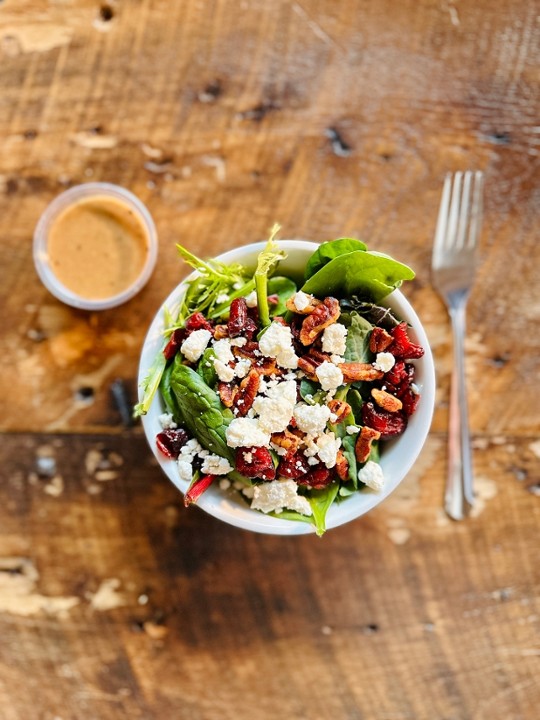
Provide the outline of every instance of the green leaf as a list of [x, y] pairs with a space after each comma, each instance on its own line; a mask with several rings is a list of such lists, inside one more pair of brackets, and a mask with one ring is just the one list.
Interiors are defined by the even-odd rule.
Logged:
[[342, 313], [339, 321], [347, 327], [346, 350], [344, 355], [346, 362], [359, 362], [364, 363], [371, 362], [373, 358], [373, 354], [369, 349], [369, 340], [373, 327], [368, 321], [354, 311], [350, 313]]
[[292, 510], [283, 510], [279, 513], [275, 512], [266, 513], [269, 515], [278, 519], [283, 519], [293, 521], [299, 521], [311, 524], [312, 522], [312, 516], [307, 516]]
[[174, 362], [170, 383], [187, 428], [203, 447], [227, 459], [234, 465], [234, 452], [226, 443], [226, 430], [232, 418], [232, 413], [223, 407], [218, 394], [207, 385], [197, 372], [181, 363], [181, 357], [177, 355]]
[[356, 295], [363, 299], [373, 302], [378, 302], [402, 284], [403, 280], [412, 279], [416, 276], [411, 268], [394, 260], [388, 256], [375, 254], [370, 252], [356, 251], [335, 258], [326, 264], [307, 280], [301, 289], [305, 292], [320, 297], [334, 296], [339, 298]]
[[361, 424], [363, 400], [361, 394], [358, 389], [351, 388], [347, 395], [347, 401], [351, 408], [352, 413], [355, 419], [356, 426]]
[[267, 291], [268, 295], [276, 294], [280, 300], [276, 306], [270, 306], [269, 310], [271, 317], [282, 315], [286, 312], [286, 301], [295, 294], [297, 290], [297, 287], [293, 280], [282, 276], [274, 276], [268, 280]]
[[159, 391], [165, 405], [167, 411], [172, 414], [175, 421], [179, 424], [183, 425], [184, 421], [175, 395], [171, 387], [171, 376], [173, 368], [173, 363], [171, 362], [166, 366], [161, 379], [159, 387]]
[[355, 445], [357, 437], [356, 434], [352, 435], [346, 434], [342, 439], [342, 446], [343, 452], [349, 464], [348, 479], [356, 489], [357, 486], [357, 464], [355, 452]]
[[207, 348], [201, 357], [197, 367], [197, 372], [206, 384], [211, 388], [215, 388], [218, 381], [218, 377], [215, 369], [214, 362], [216, 356], [214, 350], [211, 348]]
[[354, 296], [340, 300], [340, 306], [344, 312], [349, 312], [353, 309], [372, 324], [385, 328], [387, 330], [391, 330], [398, 325], [400, 321], [394, 316], [389, 308], [380, 306], [373, 303], [365, 302]]
[[263, 328], [268, 326], [271, 322], [267, 297], [268, 293], [268, 281], [269, 277], [274, 271], [280, 261], [286, 257], [285, 251], [281, 250], [275, 241], [275, 237], [280, 229], [280, 225], [276, 224], [272, 228], [270, 237], [264, 249], [259, 255], [256, 269], [254, 274], [255, 286], [256, 291], [260, 324]]
[[148, 411], [160, 384], [163, 373], [167, 362], [162, 349], [156, 356], [144, 379], [140, 385], [143, 395], [142, 400], [135, 406], [133, 414], [135, 418], [147, 414]]
[[310, 504], [312, 511], [312, 521], [315, 526], [317, 535], [322, 536], [326, 530], [326, 515], [328, 510], [334, 501], [339, 489], [339, 483], [335, 482], [321, 490], [313, 490], [307, 498]]
[[356, 251], [366, 251], [367, 247], [362, 241], [352, 238], [340, 238], [322, 243], [316, 251], [311, 256], [306, 266], [304, 277], [306, 281], [325, 265], [336, 257]]

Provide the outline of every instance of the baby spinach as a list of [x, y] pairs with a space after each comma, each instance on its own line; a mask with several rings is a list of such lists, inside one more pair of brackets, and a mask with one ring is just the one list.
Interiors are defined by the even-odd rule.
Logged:
[[327, 263], [306, 281], [301, 289], [305, 292], [320, 297], [332, 296], [337, 297], [345, 297], [356, 295], [365, 300], [376, 303], [402, 284], [403, 280], [412, 279], [416, 276], [411, 268], [384, 255], [361, 251], [355, 251], [337, 257]]
[[348, 479], [356, 489], [357, 486], [357, 464], [355, 452], [356, 435], [347, 435], [342, 438], [342, 448], [349, 465], [348, 474]]
[[312, 521], [316, 529], [316, 533], [319, 537], [323, 535], [326, 530], [326, 515], [328, 510], [334, 501], [339, 489], [339, 482], [334, 482], [321, 490], [313, 490], [306, 496], [310, 504], [312, 511]]
[[197, 372], [208, 386], [212, 388], [216, 387], [218, 381], [218, 377], [215, 369], [214, 362], [216, 356], [214, 350], [211, 348], [207, 348], [204, 352], [197, 366]]
[[204, 448], [225, 458], [234, 464], [234, 452], [226, 443], [226, 430], [232, 418], [232, 413], [223, 407], [218, 394], [207, 385], [197, 372], [181, 363], [181, 357], [177, 355], [174, 362], [170, 380], [171, 387], [177, 401], [186, 426], [191, 433], [201, 444]]
[[347, 327], [346, 349], [344, 355], [346, 362], [359, 362], [364, 363], [372, 361], [373, 355], [369, 349], [369, 340], [373, 327], [371, 324], [356, 312], [342, 313], [339, 321]]
[[282, 276], [276, 276], [268, 279], [267, 292], [269, 296], [274, 294], [278, 296], [278, 305], [270, 306], [269, 310], [272, 317], [274, 316], [283, 315], [286, 311], [286, 301], [296, 293], [297, 287], [293, 280]]
[[400, 321], [394, 316], [389, 308], [377, 305], [373, 303], [365, 302], [355, 296], [340, 300], [340, 304], [342, 311], [347, 312], [354, 310], [373, 325], [377, 325], [386, 329], [390, 330], [397, 326]]
[[159, 390], [167, 411], [172, 414], [175, 421], [183, 426], [184, 423], [183, 416], [174, 393], [171, 386], [171, 376], [173, 368], [173, 363], [171, 362], [166, 367], [160, 380]]
[[366, 251], [367, 247], [362, 241], [352, 238], [339, 238], [339, 239], [323, 242], [310, 258], [305, 269], [304, 279], [307, 280], [330, 261], [339, 256], [356, 251]]

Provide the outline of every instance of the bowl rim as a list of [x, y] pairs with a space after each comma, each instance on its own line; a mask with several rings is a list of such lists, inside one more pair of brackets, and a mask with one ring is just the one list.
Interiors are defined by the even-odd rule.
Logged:
[[[158, 238], [155, 223], [149, 211], [142, 201], [132, 192], [121, 186], [105, 182], [89, 182], [72, 186], [55, 197], [44, 210], [37, 222], [33, 237], [33, 259], [38, 276], [46, 288], [59, 300], [77, 309], [96, 311], [109, 309], [125, 303], [132, 298], [143, 288], [150, 278], [155, 267], [158, 253]], [[83, 198], [104, 196], [112, 197], [124, 203], [135, 212], [145, 228], [148, 245], [148, 251], [145, 263], [140, 273], [133, 283], [121, 292], [109, 297], [93, 300], [81, 296], [61, 283], [50, 266], [47, 250], [48, 232], [51, 224], [63, 210]]]
[[[339, 503], [332, 505], [327, 514], [327, 530], [333, 529], [360, 517], [380, 504], [396, 489], [406, 476], [423, 448], [432, 422], [435, 398], [435, 368], [427, 335], [415, 310], [400, 290], [395, 290], [382, 301], [394, 309], [400, 318], [406, 320], [412, 327], [415, 338], [425, 350], [425, 355], [414, 363], [422, 368], [422, 401], [409, 423], [408, 432], [413, 425], [414, 431], [387, 442], [381, 457], [381, 465], [385, 465], [391, 448], [398, 446], [407, 437], [407, 451], [399, 465], [399, 474], [394, 469], [394, 481], [386, 482], [382, 492], [376, 493], [368, 489], [350, 496]], [[284, 520], [250, 509], [249, 505], [241, 506], [228, 498], [226, 492], [214, 485], [199, 499], [197, 506], [216, 518], [241, 529], [267, 534], [284, 535], [299, 535], [315, 533], [315, 528], [311, 522]], [[162, 343], [163, 313], [165, 307], [170, 308], [179, 302], [187, 283], [198, 275], [194, 270], [172, 290], [156, 312], [146, 334], [141, 351], [138, 376], [138, 389], [141, 396], [141, 384], [156, 354], [156, 342]], [[161, 429], [158, 420], [159, 415], [165, 411], [162, 405], [156, 412], [156, 404], [162, 404], [157, 394], [148, 413], [141, 418], [147, 441], [162, 470], [178, 489], [184, 494], [187, 487], [178, 477], [175, 461], [165, 458], [157, 449], [154, 438]], [[263, 241], [237, 247], [218, 255], [215, 259], [224, 262], [241, 262], [243, 257], [258, 254], [267, 244]], [[277, 240], [279, 247], [289, 252], [293, 251], [310, 254], [320, 246], [318, 242], [295, 240]], [[219, 502], [214, 498], [219, 491]], [[287, 258], [281, 262], [286, 266]]]

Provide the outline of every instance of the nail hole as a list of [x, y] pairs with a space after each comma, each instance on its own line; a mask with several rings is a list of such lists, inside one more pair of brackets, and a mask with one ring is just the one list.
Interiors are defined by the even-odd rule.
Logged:
[[350, 155], [352, 151], [352, 147], [346, 142], [339, 131], [334, 127], [330, 127], [325, 130], [325, 135], [330, 141], [334, 154], [340, 157], [345, 157]]
[[108, 5], [101, 5], [99, 13], [100, 19], [105, 22], [111, 21], [114, 17], [114, 12], [112, 8]]
[[94, 389], [89, 386], [83, 386], [76, 391], [76, 399], [80, 401], [89, 402], [93, 400], [94, 396]]

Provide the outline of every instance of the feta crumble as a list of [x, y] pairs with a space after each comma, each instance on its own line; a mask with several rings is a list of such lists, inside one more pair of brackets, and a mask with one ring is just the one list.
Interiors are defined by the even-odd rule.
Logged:
[[375, 361], [373, 363], [373, 367], [378, 370], [385, 373], [392, 369], [395, 363], [395, 358], [391, 353], [385, 352], [377, 353]]
[[225, 292], [219, 294], [216, 298], [216, 303], [219, 304], [226, 303], [230, 298], [229, 294]]
[[292, 334], [290, 327], [273, 322], [264, 333], [260, 339], [259, 344], [259, 349], [264, 356], [275, 358], [279, 366], [288, 369], [296, 369], [298, 365], [298, 358], [294, 351]]
[[384, 477], [382, 469], [380, 465], [374, 461], [368, 460], [364, 466], [358, 471], [358, 480], [372, 489], [376, 491], [381, 491], [384, 486]]
[[345, 354], [346, 348], [347, 329], [343, 324], [336, 322], [325, 328], [322, 338], [322, 351], [329, 353], [342, 356]]
[[212, 346], [216, 357], [219, 360], [224, 364], [227, 364], [235, 359], [231, 349], [231, 341], [227, 339], [222, 339], [214, 342]]
[[334, 432], [328, 432], [318, 437], [316, 443], [318, 450], [317, 454], [319, 458], [325, 465], [329, 469], [335, 467], [338, 451], [341, 446], [341, 439], [335, 436]]
[[328, 361], [325, 361], [316, 368], [315, 373], [320, 383], [323, 390], [328, 391], [333, 390], [343, 384], [343, 374], [340, 368]]
[[234, 371], [235, 375], [239, 378], [243, 378], [249, 373], [251, 366], [251, 361], [248, 359], [241, 359], [235, 364]]
[[180, 348], [183, 355], [191, 362], [196, 362], [200, 358], [207, 346], [212, 336], [210, 331], [204, 329], [200, 329], [192, 332], [183, 342]]
[[214, 367], [220, 381], [225, 382], [230, 382], [234, 379], [235, 375], [235, 369], [224, 363], [220, 360], [216, 358], [214, 361]]
[[307, 294], [302, 291], [298, 291], [294, 296], [293, 303], [296, 309], [301, 312], [307, 308], [313, 300], [313, 296]]
[[253, 499], [251, 504], [251, 508], [267, 513], [274, 512], [280, 514], [285, 508], [307, 516], [312, 514], [310, 503], [305, 497], [298, 495], [298, 485], [291, 479], [277, 480], [253, 486]]
[[226, 475], [234, 469], [226, 458], [213, 454], [209, 454], [204, 459], [201, 469], [203, 473], [214, 475]]
[[356, 434], [360, 432], [360, 427], [359, 427], [355, 425], [347, 425], [346, 430], [347, 434], [351, 435]]
[[232, 448], [241, 447], [255, 447], [268, 446], [270, 443], [270, 433], [265, 431], [261, 428], [257, 419], [247, 418], [235, 418], [230, 423], [226, 431], [227, 445]]
[[192, 463], [188, 460], [184, 459], [181, 455], [177, 462], [178, 472], [180, 480], [187, 482], [191, 482], [193, 473]]
[[310, 405], [301, 403], [295, 406], [293, 415], [296, 421], [298, 428], [309, 435], [316, 436], [324, 432], [326, 425], [329, 420], [331, 412], [329, 408], [325, 405]]
[[252, 406], [254, 410], [259, 416], [259, 425], [265, 431], [270, 433], [281, 432], [285, 430], [288, 426], [292, 417], [296, 403], [297, 389], [295, 381], [284, 381], [272, 387], [267, 387], [266, 397], [260, 395], [255, 398]]
[[258, 303], [257, 298], [257, 294], [255, 290], [253, 290], [250, 294], [245, 297], [246, 303], [248, 308], [253, 308], [257, 307]]
[[163, 430], [172, 429], [177, 429], [177, 424], [174, 420], [172, 414], [168, 413], [162, 413], [158, 418], [160, 424]]

